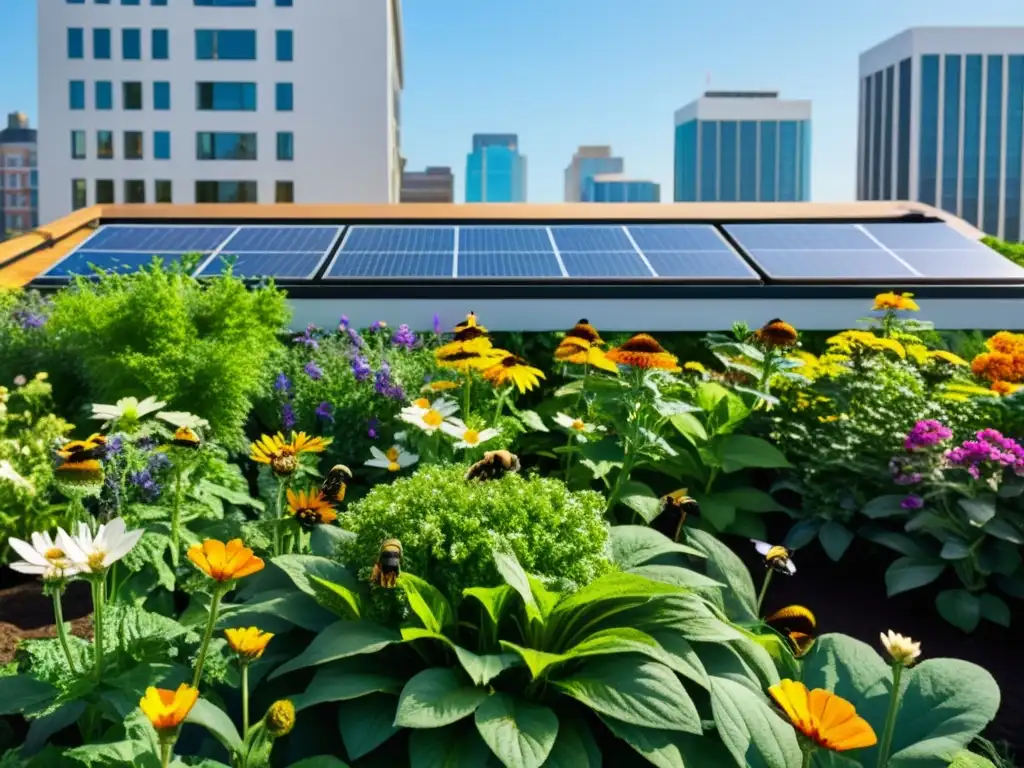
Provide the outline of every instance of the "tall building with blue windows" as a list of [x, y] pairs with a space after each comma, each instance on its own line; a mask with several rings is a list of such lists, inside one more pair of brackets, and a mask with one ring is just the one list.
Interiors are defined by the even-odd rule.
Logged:
[[989, 234], [1013, 241], [1023, 240], [1022, 201], [1024, 194], [1024, 27], [1006, 28], [910, 28], [860, 55], [857, 197], [862, 200], [911, 200], [933, 205], [956, 215]]
[[467, 156], [465, 198], [466, 203], [525, 202], [527, 178], [526, 169], [526, 157], [520, 154], [517, 134], [474, 134], [472, 150]]
[[400, 134], [403, 49], [400, 0], [327, 0], [314, 3], [288, 0], [38, 0], [39, 217], [48, 222], [89, 204], [162, 203], [375, 203], [398, 202], [401, 183]]
[[578, 148], [565, 172], [565, 202], [583, 202], [587, 181], [598, 175], [605, 174], [621, 174], [624, 170], [624, 162], [622, 158], [613, 156], [611, 146], [589, 146], [585, 145]]
[[809, 201], [811, 194], [811, 104], [809, 100], [780, 99], [778, 92], [710, 91], [675, 113], [674, 162], [674, 200], [678, 202], [713, 201], [717, 202], [792, 201]]
[[632, 179], [621, 173], [610, 173], [593, 175], [586, 178], [581, 202], [604, 203], [655, 203], [660, 202], [660, 185], [655, 182], [647, 180]]

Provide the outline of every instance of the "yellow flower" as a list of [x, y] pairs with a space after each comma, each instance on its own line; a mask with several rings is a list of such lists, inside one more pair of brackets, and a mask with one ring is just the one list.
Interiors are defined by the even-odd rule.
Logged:
[[873, 308], [874, 311], [886, 311], [890, 310], [903, 311], [919, 311], [919, 306], [913, 299], [913, 293], [904, 293], [898, 294], [891, 292], [887, 292], [876, 295]]
[[484, 370], [496, 364], [503, 357], [511, 353], [504, 350], [493, 348], [488, 340], [488, 346], [483, 349], [476, 347], [457, 349], [447, 351], [443, 348], [435, 351], [435, 361], [441, 368], [451, 368], [463, 373], [473, 370]]
[[265, 722], [267, 730], [273, 737], [277, 738], [288, 734], [294, 727], [296, 719], [296, 711], [292, 701], [285, 699], [274, 702], [268, 710], [265, 717]]
[[784, 679], [767, 690], [796, 729], [807, 738], [819, 746], [832, 751], [843, 751], [869, 747], [877, 744], [877, 736], [868, 722], [856, 714], [854, 706], [848, 701], [829, 691], [820, 688], [809, 691], [804, 684], [788, 679]]
[[912, 665], [921, 653], [920, 642], [916, 642], [889, 629], [887, 633], [880, 633], [881, 642], [887, 653], [893, 661], [908, 667]]
[[944, 350], [934, 350], [929, 353], [929, 359], [946, 363], [950, 365], [959, 366], [967, 366], [970, 364], [966, 360], [958, 356], [951, 352]]
[[250, 661], [260, 658], [263, 654], [270, 640], [275, 636], [271, 633], [263, 632], [256, 627], [247, 628], [233, 628], [225, 630], [228, 646], [245, 661]]
[[870, 331], [852, 330], [846, 330], [826, 340], [827, 344], [835, 350], [848, 354], [853, 354], [864, 350], [892, 352], [902, 359], [906, 357], [906, 351], [902, 344], [893, 339], [879, 337]]
[[680, 369], [677, 357], [667, 352], [656, 339], [648, 334], [641, 333], [635, 335], [618, 347], [611, 350], [607, 353], [607, 358], [615, 363], [641, 369], [660, 369], [678, 373]]
[[176, 691], [151, 687], [147, 688], [144, 696], [140, 701], [140, 707], [155, 729], [160, 731], [177, 728], [183, 721], [197, 701], [199, 694], [198, 690], [186, 684], [181, 684]]
[[242, 578], [262, 570], [265, 564], [261, 558], [255, 556], [252, 550], [245, 547], [241, 539], [235, 539], [226, 543], [212, 539], [207, 539], [200, 545], [194, 545], [187, 552], [189, 559], [201, 570], [211, 578], [222, 583]]
[[511, 380], [522, 394], [532, 389], [539, 385], [539, 380], [545, 378], [544, 372], [529, 365], [529, 363], [518, 356], [508, 354], [495, 365], [485, 370], [482, 375], [484, 379], [489, 381], [495, 386], [501, 386]]
[[448, 380], [437, 380], [428, 383], [422, 387], [420, 391], [424, 393], [437, 393], [449, 390], [454, 389], [460, 386], [459, 382]]
[[795, 346], [798, 340], [798, 333], [792, 325], [780, 319], [776, 318], [771, 320], [752, 334], [756, 341], [767, 347], [778, 348]]
[[286, 491], [290, 513], [303, 527], [311, 529], [322, 524], [330, 524], [338, 518], [330, 501], [325, 498], [319, 490], [300, 491], [296, 492], [290, 488]]
[[702, 374], [706, 373], [706, 368], [701, 363], [693, 361], [688, 361], [682, 366], [684, 370], [691, 371]]
[[291, 475], [298, 466], [297, 455], [304, 453], [322, 453], [331, 440], [316, 436], [310, 437], [304, 432], [292, 433], [290, 442], [285, 440], [284, 435], [280, 432], [273, 436], [263, 434], [258, 441], [251, 444], [251, 460], [258, 463], [268, 464], [277, 475]]

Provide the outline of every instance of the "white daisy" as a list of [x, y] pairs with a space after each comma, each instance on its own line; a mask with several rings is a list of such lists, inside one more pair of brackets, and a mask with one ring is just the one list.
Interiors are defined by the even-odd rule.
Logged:
[[457, 439], [454, 448], [473, 448], [499, 435], [499, 430], [492, 428], [485, 429], [480, 431], [468, 428], [462, 420], [455, 418], [450, 418], [440, 427], [443, 432]]
[[178, 428], [185, 427], [192, 429], [200, 429], [210, 426], [207, 420], [188, 412], [162, 411], [156, 417]]
[[58, 530], [57, 541], [60, 547], [77, 567], [84, 572], [102, 573], [115, 562], [125, 556], [138, 542], [145, 531], [140, 529], [128, 532], [123, 518], [116, 518], [106, 525], [100, 525], [94, 537], [87, 524], [79, 523], [78, 536], [70, 536], [62, 530]]
[[[68, 578], [77, 574], [81, 570], [71, 559], [64, 549], [47, 533], [32, 532], [31, 543], [11, 537], [8, 544], [24, 559], [10, 563], [11, 570], [21, 573], [40, 576], [46, 581]], [[64, 533], [63, 529], [58, 529], [58, 538]]]
[[167, 404], [151, 396], [140, 401], [134, 397], [127, 397], [119, 399], [115, 405], [93, 404], [92, 418], [111, 423], [122, 421], [134, 423], [151, 414], [159, 411]]
[[458, 405], [453, 401], [440, 398], [423, 408], [423, 398], [401, 411], [400, 418], [405, 421], [418, 427], [428, 433], [433, 433], [441, 426], [445, 419], [458, 411]]
[[0, 460], [0, 479], [8, 482], [15, 486], [27, 491], [34, 494], [34, 487], [32, 483], [18, 473], [9, 460]]
[[555, 423], [559, 426], [574, 433], [583, 434], [594, 432], [597, 428], [595, 424], [589, 424], [580, 419], [575, 419], [559, 411], [554, 418]]
[[418, 460], [418, 455], [405, 452], [400, 446], [394, 445], [385, 452], [374, 446], [370, 448], [373, 458], [365, 462], [365, 466], [381, 468], [386, 469], [390, 472], [397, 472], [404, 468], [415, 464]]

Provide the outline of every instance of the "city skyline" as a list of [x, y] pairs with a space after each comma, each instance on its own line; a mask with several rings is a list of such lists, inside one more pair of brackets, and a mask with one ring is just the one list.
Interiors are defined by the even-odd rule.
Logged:
[[[406, 80], [402, 108], [402, 153], [411, 168], [447, 165], [455, 169], [457, 199], [463, 199], [465, 148], [472, 134], [491, 131], [517, 133], [531, 167], [527, 199], [540, 203], [563, 200], [565, 164], [580, 144], [611, 144], [629, 162], [630, 174], [660, 183], [666, 192], [672, 189], [672, 116], [675, 109], [707, 90], [769, 89], [814, 101], [813, 199], [822, 201], [855, 199], [859, 54], [911, 26], [1024, 26], [1024, 6], [1010, 0], [989, 0], [968, 5], [947, 0], [907, 0], [895, 8], [878, 0], [828, 8], [794, 0], [767, 7], [749, 1], [721, 9], [710, 7], [693, 16], [673, 0], [651, 0], [640, 7], [627, 7], [614, 0], [565, 0], [556, 7], [538, 0], [523, 0], [511, 16], [492, 6], [467, 0], [452, 0], [441, 7], [403, 4]], [[0, 85], [0, 113], [22, 110], [37, 124], [35, 10], [30, 3], [0, 0], [7, 23], [0, 40], [11, 61], [27, 62]], [[620, 54], [607, 57], [608, 40], [619, 40]]]

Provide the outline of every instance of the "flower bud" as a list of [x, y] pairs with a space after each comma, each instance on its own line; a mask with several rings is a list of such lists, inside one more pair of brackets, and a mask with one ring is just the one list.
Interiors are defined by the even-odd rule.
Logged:
[[273, 703], [267, 711], [265, 718], [265, 723], [268, 733], [275, 738], [287, 735], [294, 727], [296, 720], [296, 713], [294, 705], [290, 700], [282, 699]]
[[907, 667], [911, 666], [921, 653], [920, 643], [889, 630], [888, 632], [880, 634], [881, 641], [886, 651], [893, 661]]

